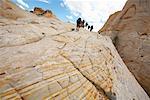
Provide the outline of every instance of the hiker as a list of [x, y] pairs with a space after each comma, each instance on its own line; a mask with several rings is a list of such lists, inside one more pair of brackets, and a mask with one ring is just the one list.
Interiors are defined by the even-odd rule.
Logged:
[[85, 19], [84, 21], [83, 19], [81, 27], [85, 28], [84, 27]]
[[93, 24], [90, 29], [91, 32], [93, 29]]
[[88, 24], [88, 29], [90, 29], [90, 26]]
[[85, 27], [89, 26], [88, 25], [88, 23], [86, 21]]
[[81, 18], [78, 18], [76, 24], [77, 22], [76, 30], [79, 31], [79, 29], [81, 26]]

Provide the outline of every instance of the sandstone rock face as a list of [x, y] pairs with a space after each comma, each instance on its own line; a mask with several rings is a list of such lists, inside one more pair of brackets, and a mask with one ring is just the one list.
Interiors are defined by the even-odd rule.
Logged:
[[44, 12], [45, 11], [41, 8], [37, 7], [35, 7], [33, 13], [38, 15], [42, 15]]
[[51, 99], [62, 100], [62, 99], [69, 100], [77, 100], [81, 99], [94, 100], [106, 100], [110, 99], [115, 100], [149, 100], [149, 98], [145, 92], [138, 83], [133, 76], [128, 70], [116, 50], [112, 43], [111, 39], [108, 37], [99, 35], [96, 33], [89, 32], [83, 29], [78, 32], [74, 31], [71, 31], [75, 26], [69, 23], [64, 23], [54, 18], [48, 18], [42, 17], [33, 16], [26, 18], [21, 18], [14, 20], [4, 18], [0, 18], [0, 84], [0, 99], [3, 100], [47, 100]]
[[44, 16], [48, 18], [54, 17], [53, 16], [53, 15], [51, 11], [50, 10], [46, 10], [43, 14], [43, 16]]
[[23, 11], [18, 7], [14, 4], [12, 3], [8, 0], [0, 0], [0, 17], [3, 17], [13, 19], [21, 18], [26, 17], [28, 16], [28, 12]]
[[115, 44], [120, 55], [129, 69], [135, 76], [138, 81], [150, 96], [150, 27], [150, 0], [129, 0], [126, 4], [122, 11], [116, 13], [111, 16], [110, 17], [107, 22], [104, 26], [99, 32], [100, 34], [105, 35], [111, 36]]
[[43, 16], [49, 18], [55, 17], [55, 15], [53, 15], [52, 11], [48, 10], [45, 10], [45, 12], [42, 8], [36, 7], [35, 6], [33, 13], [37, 15]]
[[92, 33], [81, 29], [79, 32], [71, 31], [71, 26], [71, 25], [61, 22], [56, 19], [47, 19], [43, 17], [36, 17], [32, 18], [28, 18], [18, 19], [17, 21], [5, 19], [0, 19], [0, 34], [1, 38], [0, 55], [0, 97], [2, 100], [11, 99], [39, 100], [44, 99], [68, 99], [72, 100], [85, 99], [105, 100], [109, 99], [126, 100], [134, 99], [137, 100], [147, 100], [149, 99], [147, 95], [134, 78], [125, 65], [119, 56], [110, 39], [110, 38], [101, 36], [96, 33]]

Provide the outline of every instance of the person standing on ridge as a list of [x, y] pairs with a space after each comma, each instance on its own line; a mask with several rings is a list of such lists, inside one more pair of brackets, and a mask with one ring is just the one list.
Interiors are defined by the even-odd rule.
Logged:
[[88, 25], [88, 23], [86, 21], [85, 27], [89, 26]]
[[76, 25], [76, 30], [79, 31], [79, 29], [81, 26], [81, 18], [78, 18], [76, 22], [77, 26]]
[[93, 24], [90, 29], [91, 32], [93, 29]]
[[90, 26], [88, 26], [88, 29], [90, 29]]
[[82, 21], [82, 26], [80, 26], [84, 28], [84, 26], [85, 20]]

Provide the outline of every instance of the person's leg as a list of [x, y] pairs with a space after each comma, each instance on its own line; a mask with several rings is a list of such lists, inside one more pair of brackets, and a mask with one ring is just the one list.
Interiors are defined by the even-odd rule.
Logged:
[[76, 31], [79, 31], [79, 27], [77, 27]]
[[78, 24], [77, 22], [76, 29], [77, 31], [78, 28]]
[[79, 31], [79, 25], [77, 25], [76, 30], [77, 31]]

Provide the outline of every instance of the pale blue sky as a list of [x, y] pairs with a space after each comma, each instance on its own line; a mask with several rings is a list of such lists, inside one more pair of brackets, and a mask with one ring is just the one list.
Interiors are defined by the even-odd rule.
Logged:
[[86, 21], [91, 25], [94, 25], [94, 31], [98, 31], [104, 24], [108, 18], [110, 14], [111, 14], [117, 11], [122, 9], [125, 4], [125, 2], [128, 0], [11, 0], [15, 3], [22, 8], [26, 10], [31, 10], [35, 7], [40, 7], [44, 9], [47, 9], [52, 10], [53, 13], [60, 19], [65, 22], [69, 21], [73, 23], [75, 23], [77, 18], [80, 17]]
[[[69, 10], [65, 7], [63, 7], [60, 5], [64, 3], [63, 2], [62, 0], [46, 0], [49, 2], [47, 3], [36, 0], [11, 0], [16, 3], [17, 3], [17, 4], [22, 6], [27, 10], [33, 10], [35, 6], [36, 7], [40, 7], [46, 10], [47, 9], [53, 10], [51, 11], [60, 19], [64, 21], [68, 21], [68, 18], [67, 20], [66, 15], [69, 15], [70, 14]], [[20, 1], [22, 1], [28, 5], [28, 7], [27, 7], [20, 3]]]

